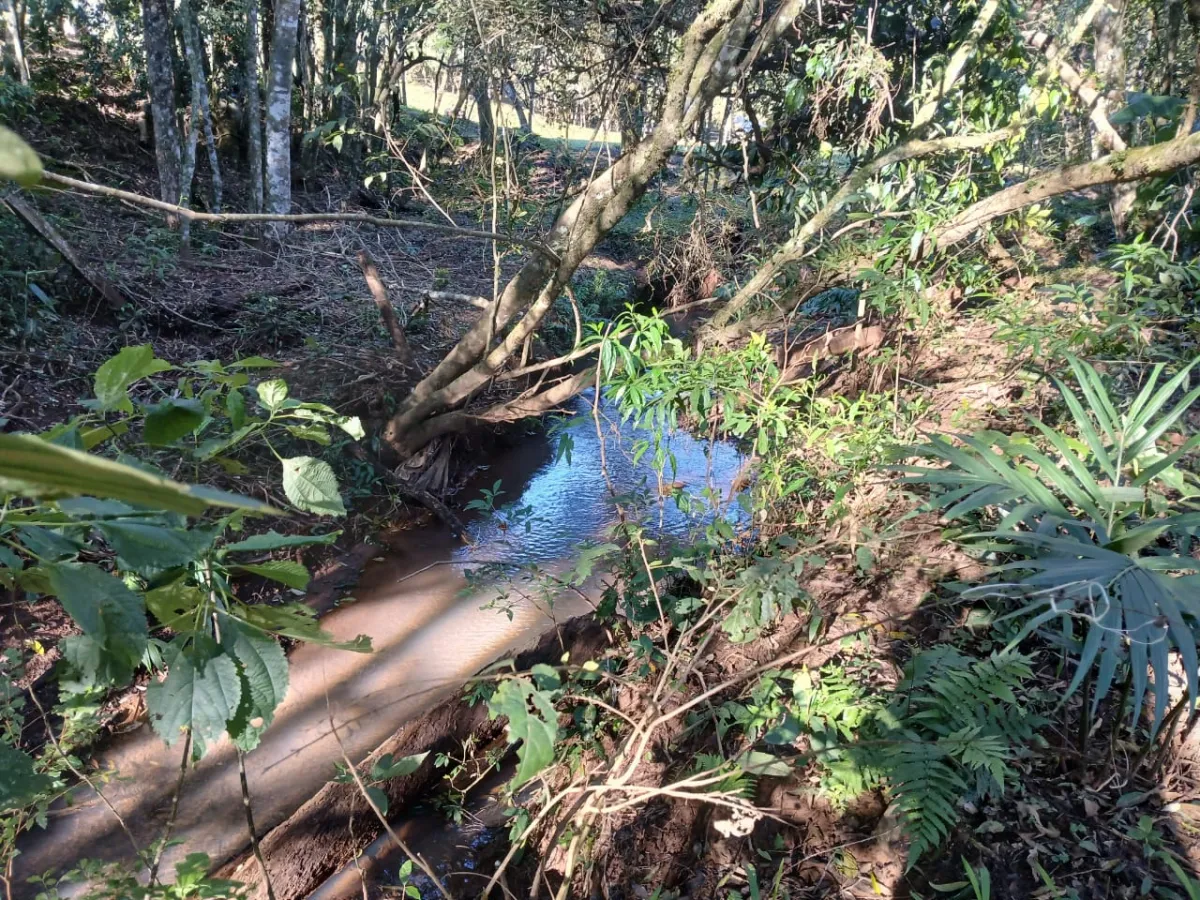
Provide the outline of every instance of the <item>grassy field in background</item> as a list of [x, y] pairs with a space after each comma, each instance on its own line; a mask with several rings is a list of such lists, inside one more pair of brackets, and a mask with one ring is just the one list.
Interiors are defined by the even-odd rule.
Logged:
[[[549, 121], [535, 112], [532, 124], [533, 132], [541, 138], [558, 141], [565, 141], [574, 149], [581, 149], [591, 142], [597, 144], [608, 143], [620, 146], [620, 132], [595, 129]], [[457, 99], [457, 92], [442, 92], [438, 97], [437, 109], [434, 108], [434, 93], [431, 86], [410, 81], [406, 86], [407, 94], [407, 106], [415, 110], [450, 115]], [[518, 122], [515, 111], [508, 103], [502, 103], [496, 113], [497, 122], [505, 127], [516, 129]], [[478, 123], [472, 106], [470, 121]]]

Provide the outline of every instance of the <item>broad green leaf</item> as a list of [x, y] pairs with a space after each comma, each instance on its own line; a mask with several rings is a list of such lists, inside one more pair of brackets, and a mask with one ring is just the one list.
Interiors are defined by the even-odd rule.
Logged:
[[0, 491], [40, 498], [91, 496], [120, 500], [143, 506], [197, 516], [211, 506], [276, 513], [273, 508], [256, 500], [221, 491], [183, 484], [139, 469], [80, 451], [54, 445], [29, 435], [0, 434]]
[[338, 416], [336, 417], [331, 417], [330, 421], [356, 440], [362, 440], [365, 436], [365, 431], [358, 416]]
[[518, 766], [510, 786], [515, 789], [533, 778], [553, 761], [555, 754], [554, 747], [558, 732], [557, 713], [548, 693], [536, 690], [530, 681], [521, 678], [503, 680], [488, 702], [489, 718], [508, 717], [507, 731], [510, 743], [521, 742], [518, 752]]
[[321, 628], [312, 609], [300, 602], [277, 606], [257, 605], [239, 605], [238, 618], [263, 631], [330, 647], [358, 652], [371, 652], [370, 636], [360, 635], [351, 641], [339, 642]]
[[298, 590], [306, 590], [310, 579], [310, 574], [304, 566], [294, 561], [288, 560], [272, 560], [263, 563], [238, 565], [234, 568], [238, 571], [251, 573], [281, 583]]
[[56, 597], [88, 638], [95, 642], [96, 648], [112, 661], [111, 671], [115, 680], [121, 680], [120, 673], [130, 674], [139, 662], [147, 644], [148, 631], [143, 600], [120, 580], [94, 565], [71, 563], [61, 563], [42, 567], [47, 579], [48, 591]]
[[102, 411], [116, 410], [133, 411], [127, 396], [127, 389], [137, 381], [152, 374], [174, 368], [169, 363], [155, 357], [151, 345], [145, 344], [140, 346], [126, 347], [99, 367], [95, 374], [94, 389], [96, 398]]
[[[84, 542], [73, 536], [39, 526], [27, 526], [16, 529], [16, 535], [20, 542], [39, 560], [48, 562], [74, 558], [84, 546]], [[71, 530], [78, 532], [78, 527]]]
[[267, 409], [273, 411], [279, 408], [288, 397], [288, 387], [285, 381], [281, 379], [273, 379], [259, 383], [256, 388], [259, 399]]
[[215, 535], [211, 530], [199, 528], [193, 529], [167, 528], [151, 524], [119, 520], [99, 523], [97, 529], [117, 555], [120, 568], [147, 576], [152, 576], [168, 569], [191, 563], [212, 545]]
[[143, 430], [144, 441], [152, 446], [166, 446], [193, 432], [203, 423], [206, 414], [203, 405], [197, 400], [172, 398], [163, 401], [147, 410]]
[[283, 459], [283, 487], [288, 500], [299, 509], [320, 514], [340, 516], [345, 514], [346, 510], [339, 492], [336, 478], [330, 466], [321, 460], [306, 456]]
[[756, 751], [746, 751], [733, 762], [745, 773], [760, 776], [787, 778], [794, 774], [792, 768], [785, 760], [767, 753]]
[[329, 446], [331, 443], [331, 439], [327, 429], [318, 425], [314, 424], [312, 425], [286, 426], [286, 430], [295, 437], [299, 439], [313, 441], [323, 446]]
[[192, 631], [200, 624], [196, 620], [198, 612], [204, 605], [206, 597], [203, 591], [197, 586], [188, 584], [184, 578], [170, 584], [148, 591], [144, 595], [146, 606], [160, 624], [176, 632]]
[[245, 397], [240, 389], [234, 388], [229, 391], [226, 401], [226, 411], [232, 425], [235, 430], [242, 428], [246, 423], [247, 411]]
[[146, 701], [152, 726], [168, 745], [173, 745], [186, 729], [191, 730], [196, 754], [202, 755], [206, 747], [222, 735], [238, 710], [242, 694], [242, 682], [235, 661], [212, 641], [204, 638], [185, 650], [176, 644], [167, 662], [168, 670], [165, 680], [152, 680], [146, 691]]
[[264, 534], [256, 535], [227, 545], [223, 550], [230, 551], [266, 551], [298, 546], [334, 543], [343, 532], [339, 530], [320, 535], [282, 535], [272, 530]]
[[228, 368], [233, 369], [260, 368], [277, 368], [280, 364], [276, 361], [260, 356], [252, 356], [228, 364]]
[[215, 437], [204, 441], [195, 451], [195, 456], [201, 460], [209, 460], [238, 443], [258, 429], [260, 423], [253, 422], [236, 429], [230, 434], [223, 437]]
[[371, 802], [377, 811], [379, 815], [386, 816], [389, 808], [389, 802], [388, 797], [383, 790], [375, 786], [366, 786], [366, 792]]
[[289, 670], [286, 656], [278, 641], [227, 616], [221, 616], [222, 642], [228, 653], [236, 660], [243, 685], [242, 700], [236, 717], [230, 727], [230, 734], [235, 744], [245, 751], [253, 750], [258, 744], [262, 733], [270, 724], [279, 705], [287, 694]]
[[10, 129], [0, 125], [0, 180], [10, 180], [27, 187], [35, 185], [41, 180], [43, 169], [42, 164], [36, 152], [18, 135]]
[[370, 775], [372, 780], [380, 781], [407, 776], [417, 771], [429, 755], [429, 751], [395, 760], [391, 754], [384, 754], [372, 767]]
[[18, 808], [53, 786], [52, 779], [35, 771], [33, 759], [19, 750], [0, 741], [0, 813]]

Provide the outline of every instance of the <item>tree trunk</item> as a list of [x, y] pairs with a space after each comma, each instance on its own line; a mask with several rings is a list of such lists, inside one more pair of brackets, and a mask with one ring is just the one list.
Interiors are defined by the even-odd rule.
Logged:
[[161, 200], [177, 205], [181, 198], [181, 145], [177, 121], [172, 40], [171, 12], [166, 0], [143, 0], [142, 10], [145, 53]]
[[[300, 0], [279, 0], [275, 5], [275, 24], [268, 78], [266, 113], [266, 164], [265, 171], [266, 191], [265, 204], [267, 213], [285, 214], [291, 211], [291, 113], [293, 60], [295, 55], [300, 7]], [[271, 223], [267, 231], [277, 241], [287, 234], [287, 223]]]
[[507, 82], [507, 89], [510, 93], [512, 104], [516, 114], [520, 130], [524, 133], [528, 134], [532, 133], [531, 118], [527, 115], [526, 110], [522, 102], [515, 82], [511, 78]]
[[[1101, 102], [1101, 109], [1106, 115], [1108, 109], [1121, 108], [1125, 105], [1126, 71], [1126, 57], [1124, 47], [1125, 0], [1109, 0], [1101, 8], [1094, 21], [1094, 49], [1096, 73], [1102, 83], [1104, 98]], [[1136, 188], [1130, 184], [1113, 186], [1110, 199], [1110, 206], [1114, 228], [1118, 237], [1123, 238], [1126, 234], [1128, 219], [1136, 198]], [[1099, 143], [1093, 150], [1093, 157], [1100, 156], [1104, 148], [1103, 143]]]
[[[677, 58], [671, 69], [658, 125], [633, 152], [626, 153], [593, 179], [556, 221], [546, 240], [556, 257], [540, 253], [525, 263], [487, 310], [436, 368], [415, 387], [385, 428], [383, 437], [398, 456], [405, 456], [456, 424], [462, 415], [437, 415], [463, 403], [484, 387], [535, 332], [583, 260], [636, 203], [717, 94], [726, 89], [791, 26], [804, 0], [784, 0], [772, 11], [763, 11], [758, 0], [710, 0], [681, 38]], [[537, 407], [542, 393], [526, 400], [530, 407]], [[575, 380], [566, 382], [575, 391], [583, 386]], [[761, 12], [762, 23], [753, 28]]]
[[490, 97], [487, 72], [483, 72], [477, 77], [473, 90], [473, 96], [476, 103], [481, 147], [486, 151], [492, 147], [496, 139], [495, 124]]
[[248, 0], [247, 7], [246, 57], [245, 80], [247, 138], [251, 212], [260, 213], [263, 209], [263, 162], [261, 93], [258, 56], [259, 48], [259, 0]]
[[220, 213], [222, 204], [222, 181], [209, 97], [208, 85], [204, 70], [203, 43], [198, 22], [188, 0], [181, 0], [179, 9], [187, 62], [192, 85], [193, 115], [198, 117], [204, 134], [212, 181], [212, 212]]
[[5, 38], [3, 51], [6, 69], [24, 85], [29, 84], [29, 69], [23, 50], [19, 20], [12, 0], [0, 0], [0, 30], [3, 30]]

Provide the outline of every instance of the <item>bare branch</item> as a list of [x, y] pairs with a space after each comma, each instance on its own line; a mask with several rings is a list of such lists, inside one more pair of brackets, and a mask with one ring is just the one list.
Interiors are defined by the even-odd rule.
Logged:
[[491, 240], [533, 250], [554, 262], [558, 261], [557, 254], [541, 242], [503, 234], [411, 219], [390, 219], [359, 213], [313, 213], [295, 214], [243, 213], [208, 213], [194, 210], [127, 191], [78, 180], [49, 172], [43, 172], [43, 181], [91, 194], [111, 198], [162, 211], [191, 221], [215, 224], [249, 224], [271, 222], [284, 222], [294, 224], [308, 224], [326, 222], [348, 222], [383, 227], [419, 229], [464, 237]]

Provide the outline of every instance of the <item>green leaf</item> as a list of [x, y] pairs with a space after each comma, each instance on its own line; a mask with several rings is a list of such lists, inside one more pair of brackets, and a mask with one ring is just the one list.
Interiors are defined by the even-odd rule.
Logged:
[[121, 500], [147, 507], [197, 516], [211, 506], [277, 513], [272, 507], [252, 499], [221, 491], [183, 484], [155, 474], [80, 451], [58, 446], [29, 435], [0, 434], [0, 490], [29, 497], [51, 498], [86, 495]]
[[48, 591], [57, 597], [67, 612], [110, 664], [106, 669], [113, 680], [125, 680], [139, 662], [147, 644], [148, 630], [143, 600], [120, 581], [97, 566], [77, 563], [60, 563], [42, 567], [47, 579]]
[[248, 572], [281, 583], [298, 590], [306, 590], [310, 579], [310, 574], [304, 566], [292, 560], [273, 560], [262, 563], [238, 565], [234, 568], [238, 571]]
[[[508, 718], [507, 731], [510, 743], [521, 742], [518, 752], [518, 766], [510, 786], [514, 789], [529, 781], [553, 761], [555, 753], [554, 747], [558, 732], [556, 711], [547, 693], [536, 690], [531, 682], [521, 677], [502, 681], [488, 702], [489, 716], [493, 719], [503, 716]], [[530, 711], [531, 702], [535, 710]]]
[[259, 399], [267, 409], [273, 411], [279, 408], [288, 397], [288, 387], [285, 381], [281, 379], [273, 379], [259, 383], [256, 388]]
[[102, 411], [121, 409], [128, 411], [132, 410], [127, 397], [127, 390], [135, 382], [152, 374], [174, 368], [168, 363], [155, 357], [151, 345], [145, 344], [138, 346], [125, 348], [100, 366], [95, 373], [94, 391]]
[[152, 446], [166, 446], [195, 431], [205, 419], [206, 413], [203, 405], [197, 400], [172, 398], [163, 401], [147, 410], [143, 431], [144, 440]]
[[330, 466], [323, 461], [310, 457], [302, 456], [283, 460], [283, 485], [285, 494], [290, 502], [299, 509], [320, 514], [340, 516], [345, 514], [346, 510], [338, 490], [336, 478]]
[[176, 632], [192, 631], [197, 625], [196, 618], [198, 609], [202, 607], [206, 599], [203, 591], [195, 585], [189, 585], [185, 579], [181, 579], [170, 584], [148, 591], [144, 595], [146, 606], [160, 624]]
[[119, 520], [99, 523], [97, 529], [117, 555], [120, 569], [151, 577], [167, 569], [191, 563], [213, 544], [214, 532], [208, 529], [175, 529], [137, 522]]
[[429, 751], [418, 754], [404, 757], [399, 760], [394, 760], [392, 754], [385, 754], [371, 767], [371, 780], [380, 781], [407, 776], [417, 771], [429, 755]]
[[217, 740], [227, 730], [227, 725], [237, 712], [242, 697], [242, 683], [235, 661], [210, 639], [197, 640], [188, 650], [173, 644], [166, 677], [163, 681], [152, 680], [146, 691], [146, 702], [152, 726], [168, 745], [173, 745], [185, 730], [191, 730], [196, 754], [202, 755], [207, 745]]
[[321, 628], [312, 609], [300, 602], [276, 606], [257, 605], [253, 606], [243, 605], [239, 607], [238, 618], [261, 630], [329, 647], [357, 652], [371, 652], [371, 642], [369, 636], [361, 635], [351, 641], [339, 642]]
[[226, 401], [226, 411], [232, 425], [235, 430], [242, 428], [246, 423], [247, 411], [245, 397], [239, 388], [233, 388], [229, 391]]
[[36, 152], [18, 135], [12, 130], [0, 125], [0, 180], [11, 180], [27, 187], [35, 185], [41, 180], [43, 169], [42, 164]]
[[234, 743], [244, 751], [252, 750], [258, 745], [262, 734], [272, 721], [276, 710], [286, 695], [289, 678], [288, 662], [283, 650], [275, 639], [243, 625], [229, 616], [220, 616], [222, 643], [226, 650], [237, 662], [243, 685], [242, 701], [229, 731]]
[[313, 441], [324, 446], [330, 446], [331, 440], [328, 431], [324, 428], [318, 425], [314, 425], [286, 426], [286, 430], [295, 437], [299, 439]]
[[379, 788], [374, 786], [366, 786], [366, 792], [372, 804], [380, 815], [386, 816], [389, 808], [389, 801], [386, 793]]
[[251, 356], [228, 364], [228, 368], [233, 369], [258, 368], [277, 368], [280, 364], [276, 361], [260, 356]]
[[[20, 807], [41, 793], [49, 790], [53, 785], [52, 779], [35, 771], [33, 759], [24, 753], [0, 741], [0, 812], [6, 812]], [[0, 171], [2, 171], [2, 156], [0, 156]]]
[[[55, 561], [74, 558], [85, 545], [75, 536], [39, 526], [25, 526], [17, 529], [16, 533], [19, 540], [34, 556], [43, 561]], [[78, 527], [71, 531], [79, 532]]]
[[756, 751], [747, 751], [733, 761], [745, 773], [758, 776], [762, 776], [786, 778], [794, 774], [792, 768], [785, 760], [767, 753]]
[[290, 547], [320, 544], [333, 544], [342, 533], [341, 529], [321, 535], [282, 535], [272, 530], [264, 534], [255, 535], [237, 542], [227, 545], [223, 550], [230, 551], [270, 551]]

